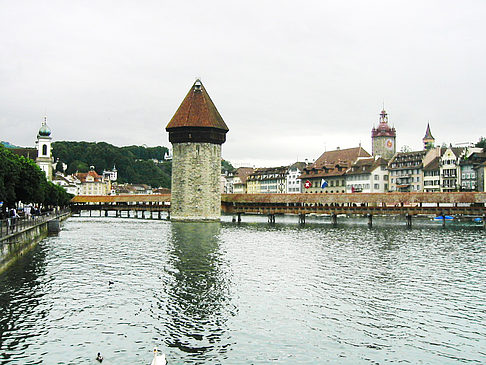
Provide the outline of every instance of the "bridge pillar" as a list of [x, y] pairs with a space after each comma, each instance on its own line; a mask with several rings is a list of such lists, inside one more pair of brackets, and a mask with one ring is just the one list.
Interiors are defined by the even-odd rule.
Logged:
[[89, 213], [90, 218], [92, 215], [92, 211], [90, 208]]
[[237, 222], [238, 220], [238, 223], [241, 223], [241, 213], [238, 213], [237, 217], [238, 216]]
[[168, 211], [167, 214], [167, 220], [170, 220], [170, 211]]
[[161, 211], [158, 211], [158, 218], [160, 221], [161, 217]]
[[115, 210], [115, 217], [119, 217], [119, 211], [117, 210]]
[[406, 223], [407, 227], [412, 227], [412, 215], [407, 213], [406, 216]]
[[372, 225], [372, 214], [368, 214], [367, 217], [368, 215], [368, 227], [370, 227], [371, 229]]
[[299, 214], [299, 223], [301, 224], [305, 224], [306, 216], [305, 214]]
[[105, 210], [105, 217], [108, 217], [108, 210]]
[[337, 214], [332, 214], [331, 217], [331, 221], [334, 226], [337, 225]]
[[142, 210], [142, 214], [141, 215], [142, 219], [145, 219], [145, 212], [146, 211]]

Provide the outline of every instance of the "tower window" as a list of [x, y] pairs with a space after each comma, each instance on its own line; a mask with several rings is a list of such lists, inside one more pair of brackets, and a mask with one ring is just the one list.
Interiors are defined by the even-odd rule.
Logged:
[[42, 147], [42, 155], [47, 156], [47, 145], [44, 144]]

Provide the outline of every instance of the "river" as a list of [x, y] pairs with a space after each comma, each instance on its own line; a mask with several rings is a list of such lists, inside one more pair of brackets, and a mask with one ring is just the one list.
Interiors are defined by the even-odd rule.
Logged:
[[0, 364], [95, 364], [98, 351], [104, 356], [103, 364], [150, 364], [154, 345], [166, 353], [170, 364], [377, 364], [397, 362], [436, 364], [459, 363], [486, 363], [486, 233], [481, 227], [452, 223], [443, 228], [434, 222], [416, 221], [410, 230], [403, 221], [375, 219], [373, 228], [368, 228], [365, 220], [341, 220], [335, 228], [329, 222], [311, 218], [305, 226], [299, 226], [294, 218], [277, 219], [277, 224], [270, 225], [261, 218], [244, 217], [242, 224], [230, 223], [231, 217], [225, 217], [222, 223], [173, 223], [163, 220], [143, 220], [124, 218], [72, 217], [65, 222], [59, 235], [48, 237], [16, 265], [0, 277]]

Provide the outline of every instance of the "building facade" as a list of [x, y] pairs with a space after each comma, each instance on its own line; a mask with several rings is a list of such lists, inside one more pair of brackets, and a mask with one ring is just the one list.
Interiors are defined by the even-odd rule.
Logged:
[[79, 189], [79, 195], [108, 195], [111, 191], [111, 184], [110, 180], [105, 180], [95, 171], [93, 165], [87, 173], [77, 173], [73, 175], [81, 182]]
[[304, 170], [307, 165], [305, 162], [297, 162], [291, 165], [290, 165], [287, 171], [286, 178], [286, 185], [287, 189], [286, 193], [302, 193], [302, 181], [300, 178], [300, 176]]
[[338, 149], [324, 152], [313, 164], [305, 167], [303, 172], [300, 177], [302, 184], [302, 193], [346, 193], [346, 172], [352, 165], [356, 161], [360, 158], [371, 158], [370, 154], [364, 150], [361, 146], [358, 147], [343, 149]]
[[258, 168], [253, 171], [248, 177], [246, 181], [247, 183], [247, 194], [264, 194], [268, 193], [272, 194], [287, 193], [286, 178], [288, 167], [286, 166], [282, 166], [280, 167], [262, 168]]
[[356, 193], [360, 192], [369, 193], [381, 193], [388, 192], [389, 188], [388, 170], [387, 169], [388, 161], [380, 157], [376, 158], [365, 158], [359, 159], [353, 163], [346, 173], [346, 193]]
[[423, 188], [423, 159], [427, 151], [414, 151], [412, 152], [397, 152], [390, 161], [388, 165], [390, 185], [390, 191], [407, 192], [421, 191]]

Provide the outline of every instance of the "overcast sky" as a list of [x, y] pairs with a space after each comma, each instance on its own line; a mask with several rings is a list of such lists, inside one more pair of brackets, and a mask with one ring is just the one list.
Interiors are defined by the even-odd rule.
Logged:
[[371, 153], [371, 128], [377, 123], [383, 102], [397, 133], [397, 145], [420, 150], [428, 121], [437, 143], [476, 142], [480, 136], [486, 136], [486, 1], [449, 0], [365, 1], [178, 1], [22, 1], [0, 0], [0, 139], [22, 146], [33, 146], [38, 129], [46, 112], [54, 140], [103, 141], [119, 146], [129, 145], [170, 146], [165, 128], [196, 78], [200, 78], [230, 130], [223, 148], [223, 157], [236, 164], [270, 166], [315, 159], [326, 150], [358, 146], [359, 142]]

